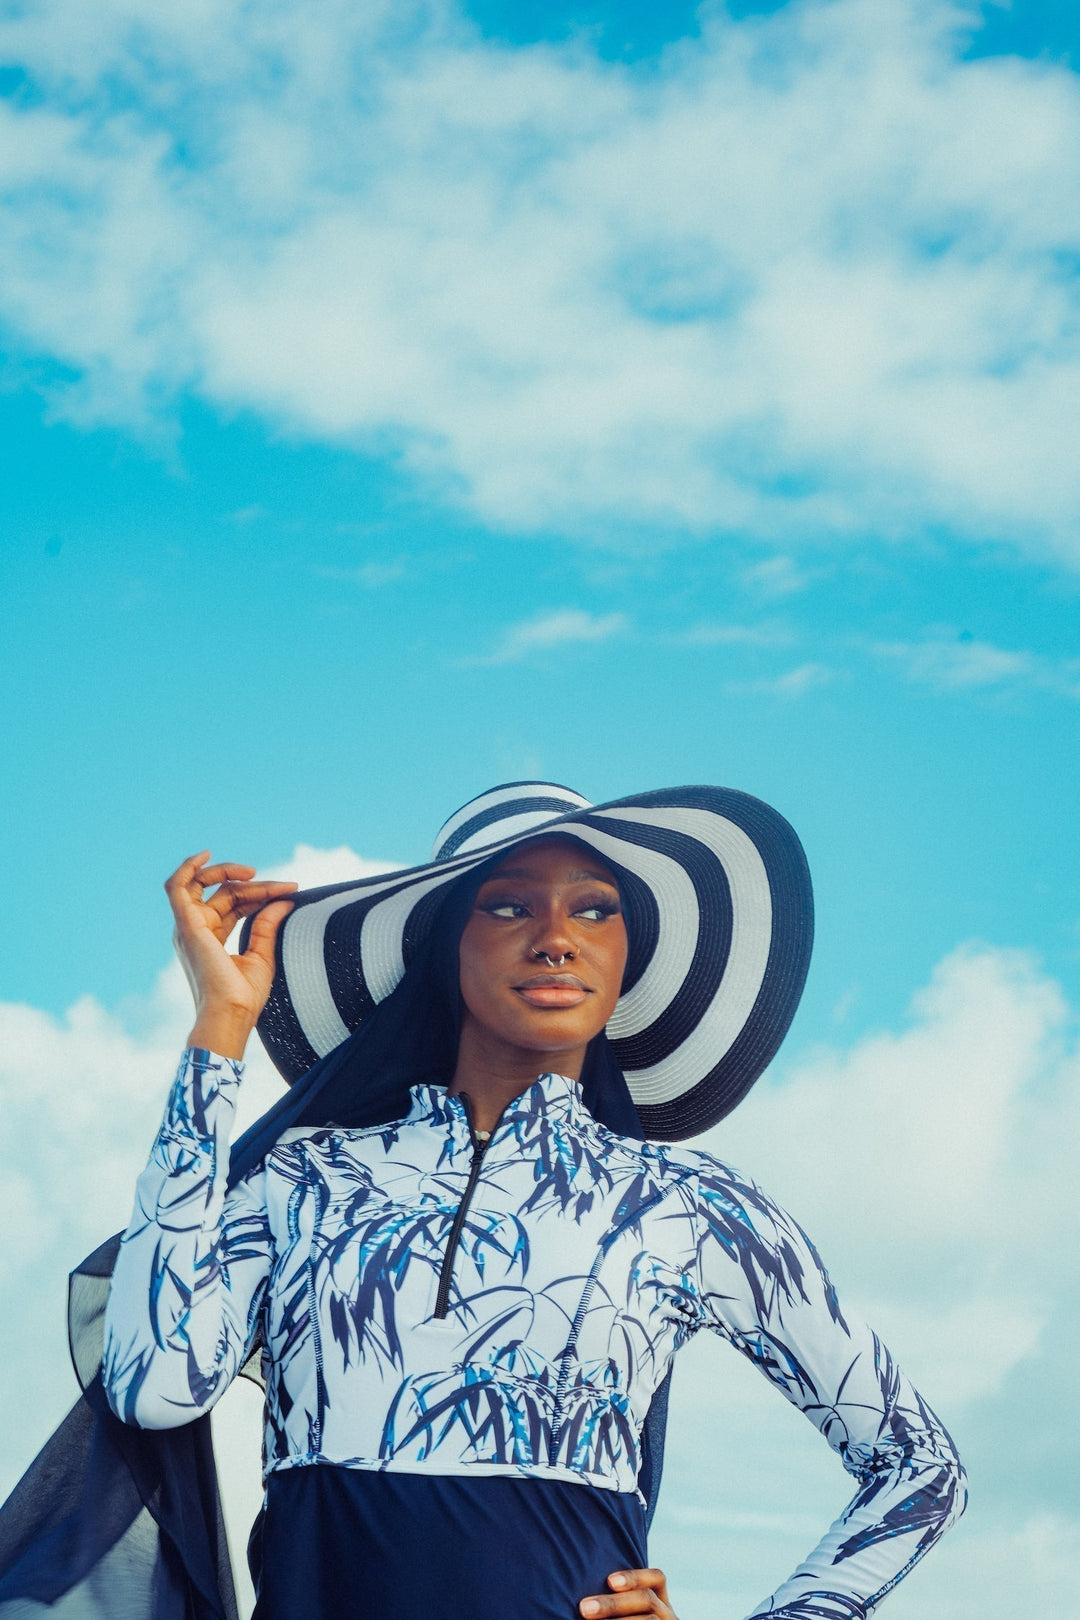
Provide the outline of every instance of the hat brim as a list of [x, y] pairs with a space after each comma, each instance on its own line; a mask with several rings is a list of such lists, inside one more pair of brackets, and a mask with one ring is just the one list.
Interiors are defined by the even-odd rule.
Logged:
[[813, 935], [813, 899], [807, 863], [797, 836], [783, 817], [759, 799], [730, 789], [696, 786], [655, 791], [558, 815], [501, 840], [410, 869], [299, 892], [278, 936], [275, 981], [258, 1027], [272, 1061], [290, 1084], [347, 1037], [397, 984], [428, 931], [450, 883], [515, 844], [561, 831], [593, 847], [620, 878], [631, 951], [622, 995], [606, 1029], [649, 1139], [675, 1141], [701, 1133], [729, 1113], [771, 1061], [791, 1023], [808, 971]]

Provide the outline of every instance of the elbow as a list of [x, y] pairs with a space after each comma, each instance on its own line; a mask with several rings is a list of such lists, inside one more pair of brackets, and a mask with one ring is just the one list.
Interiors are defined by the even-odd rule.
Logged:
[[927, 1439], [921, 1461], [924, 1474], [933, 1480], [933, 1493], [940, 1504], [942, 1529], [948, 1528], [962, 1516], [968, 1503], [968, 1484], [966, 1471], [951, 1436], [940, 1423]]
[[111, 1411], [125, 1426], [145, 1430], [166, 1430], [182, 1427], [195, 1421], [207, 1411], [213, 1402], [198, 1403], [188, 1391], [181, 1396], [157, 1386], [152, 1376], [155, 1358], [151, 1355], [129, 1362], [122, 1367], [110, 1366], [107, 1361], [102, 1370], [102, 1383], [106, 1400]]
[[106, 1388], [108, 1404], [115, 1416], [128, 1427], [151, 1431], [161, 1431], [183, 1427], [204, 1415], [204, 1410], [189, 1403], [171, 1402], [165, 1397], [144, 1393], [134, 1400], [125, 1395], [115, 1395]]
[[202, 1415], [201, 1411], [191, 1405], [173, 1401], [145, 1387], [134, 1391], [130, 1386], [120, 1387], [103, 1380], [104, 1393], [109, 1407], [115, 1416], [128, 1427], [144, 1430], [163, 1430], [181, 1427]]
[[951, 1442], [946, 1449], [926, 1458], [918, 1469], [921, 1480], [920, 1487], [908, 1501], [905, 1508], [917, 1519], [922, 1518], [933, 1539], [942, 1534], [958, 1521], [966, 1509], [968, 1498], [967, 1474]]
[[952, 1508], [947, 1521], [948, 1526], [954, 1523], [963, 1515], [967, 1507], [969, 1498], [967, 1472], [954, 1449], [949, 1464], [949, 1472], [951, 1483]]

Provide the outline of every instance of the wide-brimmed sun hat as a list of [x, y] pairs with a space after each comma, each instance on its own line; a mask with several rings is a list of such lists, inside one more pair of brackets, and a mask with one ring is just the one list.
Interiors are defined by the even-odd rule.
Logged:
[[565, 834], [591, 846], [617, 876], [626, 915], [629, 955], [623, 990], [606, 1030], [649, 1139], [675, 1141], [703, 1132], [732, 1109], [771, 1061], [794, 1015], [808, 969], [813, 933], [812, 891], [804, 852], [792, 828], [775, 810], [756, 798], [727, 788], [694, 786], [649, 792], [594, 806], [565, 786], [517, 781], [484, 792], [452, 815], [437, 835], [431, 861], [414, 868], [299, 892], [278, 935], [276, 977], [258, 1028], [270, 1057], [289, 1084], [346, 1039], [396, 986], [430, 929], [449, 884], [498, 853], [540, 834]]

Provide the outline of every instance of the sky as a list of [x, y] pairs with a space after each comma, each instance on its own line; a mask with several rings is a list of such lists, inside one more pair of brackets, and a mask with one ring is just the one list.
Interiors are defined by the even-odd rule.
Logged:
[[[787, 815], [806, 845], [818, 902], [816, 955], [800, 1011], [768, 1075], [704, 1144], [757, 1176], [812, 1232], [845, 1300], [871, 1318], [954, 1432], [973, 1477], [969, 1515], [888, 1601], [892, 1620], [1011, 1620], [1017, 1611], [1070, 1613], [1080, 1577], [1076, 1418], [1061, 1390], [1080, 1328], [1071, 1155], [1080, 1109], [1080, 911], [1075, 808], [1080, 775], [1080, 22], [1066, 4], [953, 5], [937, 0], [795, 0], [780, 6], [429, 0], [186, 0], [166, 10], [142, 0], [27, 0], [0, 12], [0, 657], [7, 921], [0, 937], [0, 1167], [7, 1198], [0, 1356], [24, 1393], [0, 1476], [8, 1489], [75, 1395], [62, 1332], [65, 1272], [126, 1216], [189, 1018], [161, 882], [195, 848], [315, 882], [423, 860], [448, 813], [487, 786], [526, 777], [565, 782], [597, 802], [653, 787], [711, 781], [759, 795]], [[678, 1367], [667, 1483], [651, 1551], [668, 1569], [680, 1620], [743, 1615], [791, 1570], [847, 1498], [849, 1481], [817, 1436], [721, 1345], [694, 1344]], [[253, 1401], [241, 1390], [222, 1416], [238, 1545], [259, 1493], [249, 1462]], [[244, 1104], [253, 1118], [277, 1084], [256, 1049]]]

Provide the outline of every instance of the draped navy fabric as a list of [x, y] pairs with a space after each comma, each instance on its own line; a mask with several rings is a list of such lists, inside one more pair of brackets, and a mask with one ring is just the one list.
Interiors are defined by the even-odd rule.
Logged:
[[[99, 1375], [103, 1312], [117, 1239], [111, 1239], [72, 1274], [71, 1349], [84, 1394], [0, 1509], [0, 1620], [30, 1620], [47, 1612], [51, 1620], [236, 1620], [237, 1609], [226, 1545], [208, 1416], [174, 1430], [141, 1431], [122, 1424], [105, 1406]], [[260, 1161], [287, 1127], [331, 1124], [360, 1128], [399, 1118], [409, 1110], [408, 1087], [418, 1082], [447, 1083], [453, 1074], [459, 1035], [458, 943], [480, 885], [499, 856], [449, 888], [436, 925], [396, 988], [345, 1042], [321, 1060], [234, 1145], [230, 1162], [230, 1185]], [[633, 1103], [605, 1033], [591, 1041], [581, 1079], [583, 1101], [598, 1121], [620, 1135], [645, 1140]], [[646, 1420], [639, 1483], [651, 1521], [661, 1477], [669, 1384], [667, 1378], [658, 1390]]]

